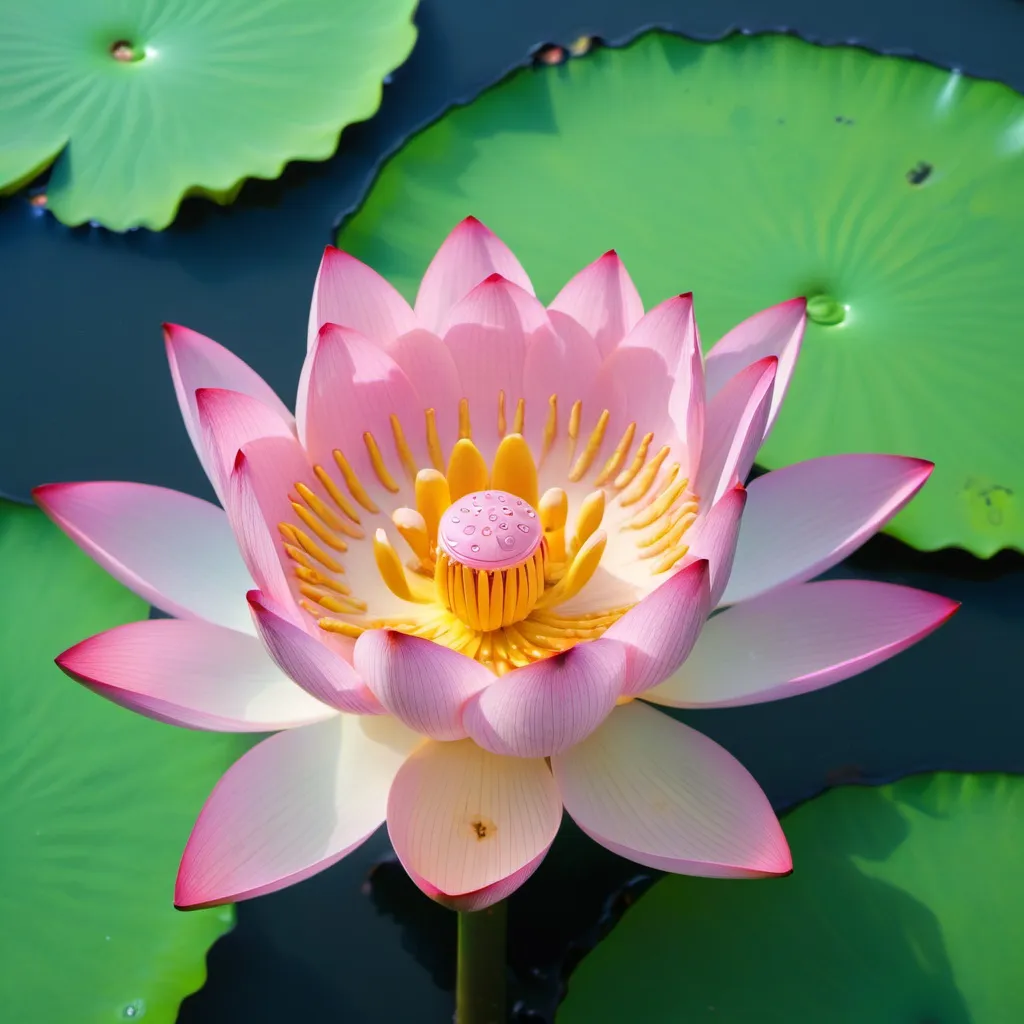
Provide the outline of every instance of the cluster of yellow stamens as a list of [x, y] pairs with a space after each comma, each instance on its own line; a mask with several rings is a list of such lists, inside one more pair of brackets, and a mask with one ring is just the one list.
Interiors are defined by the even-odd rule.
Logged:
[[[383, 527], [375, 528], [372, 541], [375, 564], [389, 590], [408, 604], [408, 614], [377, 618], [342, 579], [348, 543], [366, 543], [363, 515], [378, 516], [381, 511], [340, 449], [332, 453], [343, 487], [323, 466], [314, 466], [317, 489], [298, 481], [290, 498], [298, 521], [279, 524], [286, 552], [294, 565], [302, 606], [328, 631], [355, 638], [366, 629], [387, 627], [440, 642], [488, 665], [500, 674], [601, 635], [631, 604], [578, 615], [558, 615], [555, 609], [578, 595], [597, 570], [609, 539], [603, 524], [609, 503], [616, 511], [611, 529], [634, 531], [635, 559], [647, 559], [653, 576], [668, 571], [686, 555], [684, 535], [696, 516], [697, 504], [678, 463], [670, 463], [668, 445], [651, 454], [653, 434], [645, 434], [634, 448], [636, 424], [629, 424], [594, 479], [594, 489], [579, 503], [572, 532], [568, 531], [569, 501], [566, 491], [558, 486], [538, 495], [538, 467], [523, 434], [526, 404], [520, 399], [508, 424], [503, 392], [498, 400], [499, 445], [490, 467], [473, 441], [467, 401], [459, 407], [459, 437], [445, 464], [433, 408], [425, 411], [426, 447], [433, 466], [418, 468], [396, 414], [390, 417], [395, 456], [412, 485], [415, 507], [397, 507], [390, 520], [412, 557], [402, 558]], [[581, 403], [576, 401], [570, 413], [564, 480], [579, 484], [593, 469], [605, 438], [610, 413], [604, 410], [584, 444], [580, 445]], [[363, 434], [369, 461], [380, 485], [393, 495], [401, 490], [375, 437]], [[550, 397], [541, 458], [566, 457], [557, 442], [558, 402]], [[481, 544], [498, 553], [489, 562]]]

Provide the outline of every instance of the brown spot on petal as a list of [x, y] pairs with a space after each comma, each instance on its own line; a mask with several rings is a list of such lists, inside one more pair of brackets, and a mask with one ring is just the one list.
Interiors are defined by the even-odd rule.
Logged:
[[497, 831], [497, 825], [490, 819], [483, 816], [475, 816], [469, 820], [469, 827], [473, 836], [479, 841], [483, 841], [494, 837]]

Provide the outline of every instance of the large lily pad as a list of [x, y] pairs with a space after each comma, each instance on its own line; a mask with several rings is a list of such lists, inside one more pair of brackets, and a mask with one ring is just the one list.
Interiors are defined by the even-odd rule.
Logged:
[[231, 200], [246, 177], [276, 178], [288, 160], [322, 160], [334, 153], [343, 126], [371, 116], [379, 105], [383, 77], [405, 60], [416, 38], [411, 19], [416, 0], [163, 0], [9, 0], [0, 37], [0, 191], [18, 188], [61, 154], [48, 185], [48, 207], [67, 225], [93, 220], [117, 231], [139, 226], [161, 229], [171, 221], [184, 194], [201, 193], [223, 202]]
[[570, 274], [611, 246], [619, 249], [648, 304], [692, 288], [706, 345], [759, 308], [802, 294], [810, 296], [811, 323], [790, 396], [760, 460], [771, 468], [818, 455], [859, 450], [903, 453], [933, 459], [938, 466], [928, 486], [892, 523], [891, 533], [923, 549], [957, 544], [985, 557], [1004, 547], [1024, 548], [1024, 418], [1015, 411], [1024, 387], [1024, 291], [1017, 280], [1024, 261], [1024, 99], [1005, 86], [849, 47], [821, 48], [787, 36], [736, 37], [706, 45], [654, 32], [622, 49], [605, 49], [557, 67], [520, 71], [467, 107], [455, 109], [415, 138], [386, 164], [362, 207], [340, 231], [339, 244], [382, 271], [409, 296], [436, 246], [456, 220], [472, 212], [505, 238], [526, 266], [542, 298], [550, 299]]
[[36, 510], [0, 502], [0, 818], [4, 826], [0, 849], [0, 1003], [3, 1019], [20, 1024], [106, 1024], [131, 1018], [172, 1024], [181, 998], [203, 985], [207, 947], [234, 921], [232, 908], [183, 914], [171, 906], [177, 862], [195, 816], [217, 777], [241, 751], [238, 737], [192, 733], [145, 719], [103, 700], [66, 678], [53, 663], [54, 655], [89, 634], [147, 616], [145, 604], [107, 576]]
[[790, 1024], [800, 1021], [834, 1024], [1003, 1024], [1024, 1019], [1024, 989], [1017, 952], [1024, 946], [1024, 880], [1020, 857], [1024, 846], [1024, 778], [1011, 775], [918, 775], [882, 788], [836, 788], [782, 819], [794, 856], [793, 876], [761, 883], [667, 877], [655, 885], [572, 975], [558, 1024], [643, 1021], [647, 1024], [727, 1021], [731, 1024]]

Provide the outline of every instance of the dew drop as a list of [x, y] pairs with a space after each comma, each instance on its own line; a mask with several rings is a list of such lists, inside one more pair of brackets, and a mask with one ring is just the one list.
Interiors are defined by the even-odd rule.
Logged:
[[461, 506], [460, 511], [464, 513], [468, 513], [472, 510], [466, 507], [462, 507]]
[[489, 521], [493, 522], [497, 521], [497, 515], [493, 513], [491, 513], [488, 517]]
[[131, 1001], [123, 1008], [122, 1015], [125, 1019], [138, 1020], [144, 1016], [145, 1012], [145, 1002], [140, 998], [136, 998]]
[[483, 536], [491, 536], [493, 531], [490, 527], [483, 527], [481, 532]]
[[519, 531], [525, 534], [530, 534], [531, 530], [530, 526], [521, 522], [517, 527]]
[[461, 522], [461, 521], [460, 517], [453, 516], [452, 518], [451, 516], [451, 522], [457, 524]]
[[508, 523], [503, 521], [498, 523], [498, 529], [503, 530], [508, 530]]
[[480, 550], [480, 546], [476, 544], [472, 545], [471, 546], [471, 551], [477, 554]]
[[530, 518], [536, 518], [536, 514], [535, 512], [531, 510], [527, 510], [526, 515]]
[[468, 525], [463, 529], [463, 533], [468, 536], [475, 533], [476, 527], [472, 525]]

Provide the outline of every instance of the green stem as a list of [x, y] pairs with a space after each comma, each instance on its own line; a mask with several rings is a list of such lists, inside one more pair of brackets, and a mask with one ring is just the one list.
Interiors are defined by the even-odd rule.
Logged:
[[506, 1024], [506, 903], [501, 901], [483, 910], [474, 912], [458, 912], [456, 1004], [455, 1024]]

